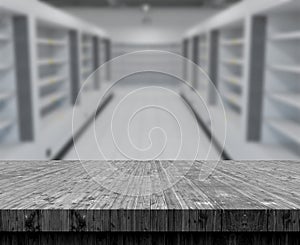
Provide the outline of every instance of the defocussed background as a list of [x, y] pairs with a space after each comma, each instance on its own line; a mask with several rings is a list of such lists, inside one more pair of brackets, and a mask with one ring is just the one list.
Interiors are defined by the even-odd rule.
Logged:
[[[48, 0], [41, 1], [1, 0], [0, 5], [0, 159], [99, 159], [128, 159], [128, 154], [122, 154], [113, 140], [112, 118], [118, 107], [118, 124], [113, 126], [119, 134], [117, 144], [130, 152], [133, 148], [140, 151], [133, 159], [176, 159], [175, 151], [183, 138], [185, 147], [179, 159], [270, 159], [300, 159], [300, 53], [299, 0], [243, 0], [151, 0], [147, 1], [129, 0]], [[157, 109], [144, 110], [136, 117], [132, 128], [126, 127], [131, 114], [145, 105], [167, 108], [168, 116]], [[189, 154], [198, 140], [200, 153], [194, 158]], [[141, 72], [147, 70], [165, 71], [168, 75], [146, 72], [130, 76], [131, 72]], [[90, 139], [99, 137], [105, 153], [99, 151], [99, 147]], [[149, 52], [141, 53], [146, 50], [165, 51], [164, 56]], [[117, 86], [111, 86], [125, 75], [129, 76]], [[146, 151], [161, 152], [157, 158]], [[127, 94], [131, 95], [128, 103], [123, 102]], [[162, 143], [167, 139], [168, 145], [165, 149]], [[177, 128], [178, 120], [184, 135]], [[121, 101], [123, 106], [121, 111], [118, 106]], [[169, 116], [177, 115], [176, 120]], [[182, 55], [186, 60], [177, 58]], [[135, 51], [138, 55], [129, 55]], [[75, 110], [76, 122], [73, 117]]]

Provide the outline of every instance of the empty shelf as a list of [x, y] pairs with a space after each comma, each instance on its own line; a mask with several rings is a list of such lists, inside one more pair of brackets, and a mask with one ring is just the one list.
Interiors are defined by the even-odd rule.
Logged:
[[269, 125], [275, 130], [289, 138], [298, 144], [300, 144], [300, 124], [289, 120], [275, 120], [273, 121], [269, 121]]
[[205, 49], [209, 46], [205, 43], [201, 43], [200, 46], [201, 49]]
[[284, 72], [295, 73], [300, 73], [300, 65], [298, 66], [281, 65], [273, 65], [269, 67], [271, 68], [271, 69]]
[[2, 131], [6, 129], [12, 125], [13, 123], [13, 121], [9, 120], [0, 120], [0, 131]]
[[238, 39], [227, 39], [229, 40], [225, 39], [221, 40], [221, 45], [228, 46], [240, 46], [244, 44], [244, 39], [240, 38], [236, 38]]
[[242, 66], [244, 62], [243, 61], [242, 59], [223, 59], [222, 62], [226, 64], [240, 66]]
[[300, 94], [286, 93], [280, 93], [276, 94], [272, 94], [269, 96], [272, 96], [270, 97], [280, 102], [290, 106], [294, 107], [298, 109], [300, 109]]
[[0, 93], [0, 102], [6, 101], [6, 100], [10, 99], [13, 95], [13, 93], [1, 92]]
[[51, 77], [42, 79], [39, 84], [40, 87], [44, 87], [59, 83], [60, 83], [66, 80], [66, 77], [62, 76], [58, 76], [56, 77]]
[[229, 83], [236, 86], [241, 87], [242, 85], [241, 80], [242, 82], [242, 78], [234, 76], [226, 76], [221, 78], [228, 83]]
[[92, 73], [92, 69], [91, 68], [87, 68], [82, 70], [82, 75], [85, 75], [89, 73]]
[[83, 43], [82, 46], [82, 48], [87, 49], [91, 49], [92, 48], [92, 44], [90, 43]]
[[39, 38], [38, 40], [38, 44], [40, 45], [55, 46], [63, 46], [67, 45], [67, 42], [64, 40], [49, 39], [43, 38]]
[[87, 56], [83, 56], [85, 57], [82, 57], [82, 61], [92, 61], [92, 57]]
[[10, 40], [10, 37], [6, 35], [2, 34], [0, 34], [0, 42], [6, 41], [5, 42]]
[[13, 67], [12, 65], [0, 64], [0, 71], [2, 71], [10, 69]]
[[229, 92], [225, 92], [227, 93], [223, 94], [224, 99], [231, 104], [239, 108], [241, 108], [241, 99], [239, 95]]
[[272, 36], [271, 37], [270, 39], [275, 41], [294, 40], [300, 40], [300, 31], [296, 31], [294, 32], [282, 33], [276, 34]]
[[65, 92], [59, 92], [59, 93], [52, 95], [48, 96], [44, 99], [42, 99], [41, 108], [42, 110], [62, 100], [67, 97], [67, 93]]
[[55, 65], [64, 64], [68, 61], [65, 59], [56, 59], [52, 58], [54, 59], [43, 59], [38, 61], [38, 63], [40, 66], [51, 65]]

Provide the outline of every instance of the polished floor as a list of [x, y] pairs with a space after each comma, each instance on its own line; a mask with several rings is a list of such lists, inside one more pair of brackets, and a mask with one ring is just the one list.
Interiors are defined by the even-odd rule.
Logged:
[[65, 160], [89, 160], [93, 159], [116, 160], [196, 160], [217, 160], [221, 157], [219, 153], [197, 122], [195, 116], [189, 107], [179, 95], [177, 86], [162, 86], [158, 85], [148, 86], [138, 86], [119, 86], [113, 90], [114, 98], [105, 108], [88, 128], [83, 135], [76, 140], [74, 145], [64, 157]]

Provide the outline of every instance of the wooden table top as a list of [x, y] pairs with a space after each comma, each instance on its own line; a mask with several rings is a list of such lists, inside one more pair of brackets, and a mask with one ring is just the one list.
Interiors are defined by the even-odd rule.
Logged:
[[[61, 221], [63, 215], [68, 217], [73, 216], [78, 212], [83, 214], [84, 218], [90, 215], [95, 216], [98, 211], [102, 216], [106, 212], [111, 223], [113, 215], [122, 220], [119, 216], [124, 214], [129, 220], [130, 212], [144, 222], [152, 223], [164, 215], [167, 217], [188, 216], [190, 231], [192, 225], [193, 215], [195, 225], [199, 223], [199, 219], [204, 217], [206, 221], [211, 218], [212, 222], [209, 229], [214, 230], [224, 229], [226, 223], [229, 230], [234, 227], [232, 219], [238, 221], [240, 229], [246, 221], [246, 227], [250, 227], [247, 220], [251, 219], [256, 225], [250, 229], [269, 230], [280, 230], [285, 228], [289, 230], [300, 230], [300, 167], [300, 162], [282, 161], [269, 161], [249, 162], [227, 161], [219, 162], [210, 176], [204, 180], [199, 181], [199, 172], [208, 164], [214, 164], [213, 162], [165, 161], [150, 161], [146, 162], [122, 161], [109, 162], [105, 161], [87, 161], [83, 162], [75, 161], [32, 161], [28, 162], [0, 162], [0, 208], [2, 215], [2, 224], [0, 221], [0, 230], [9, 230], [9, 224], [5, 226], [8, 216], [18, 216], [18, 212], [31, 214], [34, 209], [50, 219], [58, 214]], [[43, 229], [61, 230], [70, 229], [70, 224], [68, 220], [66, 227], [54, 226], [45, 228], [45, 223]], [[285, 221], [279, 225], [278, 222], [283, 216]], [[180, 229], [183, 229], [183, 222], [181, 218]], [[173, 226], [177, 223], [173, 217]], [[140, 230], [135, 226], [131, 230]]]

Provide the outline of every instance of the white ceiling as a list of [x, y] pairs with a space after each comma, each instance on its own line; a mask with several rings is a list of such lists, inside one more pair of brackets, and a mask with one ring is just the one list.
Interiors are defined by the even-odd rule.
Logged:
[[145, 16], [140, 8], [82, 8], [74, 7], [72, 8], [63, 8], [63, 10], [89, 22], [104, 28], [115, 42], [134, 43], [159, 43], [180, 42], [184, 33], [188, 29], [197, 24], [214, 15], [220, 11], [219, 9], [209, 8], [153, 8], [149, 13], [150, 23], [144, 23], [143, 20]]
[[42, 0], [42, 1], [58, 6], [70, 6], [68, 7], [77, 6], [111, 6], [115, 7], [130, 6], [141, 6], [144, 4], [148, 4], [154, 6], [174, 7], [175, 6], [182, 7], [199, 6], [197, 7], [208, 6], [221, 7], [238, 1], [240, 0]]

